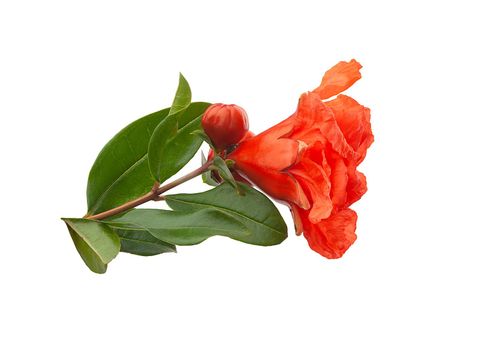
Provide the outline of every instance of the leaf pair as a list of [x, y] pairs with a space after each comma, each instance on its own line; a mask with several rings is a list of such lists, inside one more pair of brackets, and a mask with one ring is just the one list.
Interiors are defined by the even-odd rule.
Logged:
[[191, 132], [201, 129], [201, 116], [210, 104], [203, 102], [190, 103], [191, 95], [187, 81], [181, 76], [180, 83], [172, 108], [167, 108], [144, 117], [130, 124], [122, 130], [109, 141], [101, 151], [93, 165], [89, 175], [87, 189], [88, 215], [93, 215], [110, 209], [148, 193], [156, 180], [162, 182], [177, 173], [194, 156], [203, 141]]
[[123, 214], [108, 219], [103, 221], [113, 227], [124, 229], [139, 229], [148, 231], [151, 235], [164, 242], [176, 245], [191, 245], [200, 243], [212, 236], [218, 235], [227, 237], [250, 244], [267, 246], [281, 243], [287, 236], [287, 228], [280, 214], [274, 205], [266, 196], [244, 184], [238, 184], [245, 195], [240, 196], [230, 184], [225, 183], [206, 192], [193, 194], [178, 194], [165, 196], [167, 204], [174, 210], [146, 209], [134, 209]]

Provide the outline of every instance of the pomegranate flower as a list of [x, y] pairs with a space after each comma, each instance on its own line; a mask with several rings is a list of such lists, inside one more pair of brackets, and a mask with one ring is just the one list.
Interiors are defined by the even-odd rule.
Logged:
[[340, 258], [356, 239], [356, 227], [357, 215], [349, 206], [361, 198], [367, 189], [365, 176], [356, 168], [364, 160], [368, 148], [373, 142], [370, 120], [370, 110], [346, 95], [337, 95], [349, 87], [361, 77], [360, 70], [361, 66], [356, 60], [348, 62], [340, 62], [325, 73], [320, 86], [311, 92], [302, 93], [296, 112], [285, 120], [256, 136], [243, 140], [226, 158], [234, 161], [236, 170], [272, 197], [289, 205], [293, 215], [297, 235], [303, 233], [311, 248], [327, 258]]

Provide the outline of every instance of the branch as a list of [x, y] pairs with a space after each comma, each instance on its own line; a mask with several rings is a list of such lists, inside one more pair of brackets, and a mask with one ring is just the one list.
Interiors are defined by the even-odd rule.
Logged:
[[159, 186], [159, 182], [155, 182], [151, 191], [144, 195], [138, 198], [131, 201], [125, 203], [119, 206], [100, 213], [84, 217], [85, 219], [96, 220], [101, 220], [114, 215], [119, 214], [130, 209], [134, 208], [151, 200], [155, 200], [162, 199], [161, 194], [207, 171], [212, 163], [212, 159], [204, 164], [200, 167], [185, 175], [163, 186]]

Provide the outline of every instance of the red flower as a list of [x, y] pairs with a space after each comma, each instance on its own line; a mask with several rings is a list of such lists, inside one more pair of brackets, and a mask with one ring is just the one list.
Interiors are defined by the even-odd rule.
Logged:
[[322, 101], [340, 93], [348, 88], [361, 77], [360, 72], [361, 65], [355, 59], [348, 62], [340, 62], [325, 73], [320, 86], [314, 90], [301, 95], [296, 112], [285, 120], [260, 134], [242, 142], [227, 157], [235, 161], [235, 169], [271, 196], [288, 204], [293, 214], [297, 235], [303, 232], [311, 248], [327, 258], [340, 258], [356, 239], [355, 234], [357, 215], [349, 206], [361, 198], [367, 189], [365, 176], [356, 169], [366, 155], [366, 151], [373, 141], [373, 136], [370, 123], [370, 110], [348, 96], [340, 95], [329, 101]]

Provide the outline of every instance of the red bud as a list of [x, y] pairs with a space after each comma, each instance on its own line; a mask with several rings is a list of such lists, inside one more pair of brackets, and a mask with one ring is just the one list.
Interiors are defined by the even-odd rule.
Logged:
[[231, 145], [237, 144], [245, 135], [248, 131], [249, 128], [247, 115], [244, 109], [234, 104], [229, 105], [217, 103], [210, 106], [205, 112], [202, 118], [202, 125], [205, 132], [210, 138], [217, 149], [222, 150]]

